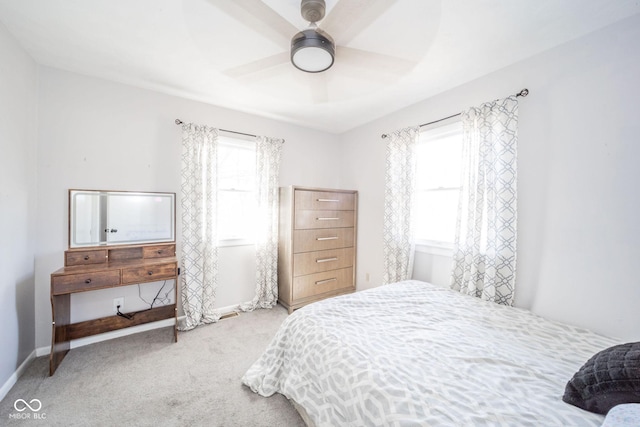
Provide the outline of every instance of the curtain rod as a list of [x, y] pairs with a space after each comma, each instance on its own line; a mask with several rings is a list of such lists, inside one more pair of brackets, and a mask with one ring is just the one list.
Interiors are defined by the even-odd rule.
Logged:
[[[217, 129], [220, 131], [241, 135], [252, 137], [257, 137], [257, 135], [251, 134], [235, 131], [223, 129]], [[183, 121], [179, 119], [175, 119], [175, 123], [176, 125], [180, 125], [184, 123]], [[283, 142], [284, 144], [284, 139]]]
[[[422, 127], [437, 123], [460, 115], [463, 113], [458, 113], [443, 118], [426, 123], [419, 125], [419, 127]], [[519, 97], [526, 97], [529, 93], [529, 91], [526, 87], [519, 92], [514, 96]], [[390, 135], [385, 134], [381, 134], [381, 138], [386, 138]]]

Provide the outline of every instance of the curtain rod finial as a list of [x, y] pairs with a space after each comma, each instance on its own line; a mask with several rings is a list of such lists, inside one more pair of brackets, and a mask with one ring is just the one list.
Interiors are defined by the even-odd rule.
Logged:
[[175, 119], [175, 123], [176, 125], [180, 125], [184, 123], [179, 119]]
[[518, 96], [526, 97], [529, 93], [529, 90], [526, 88], [522, 89], [517, 95]]

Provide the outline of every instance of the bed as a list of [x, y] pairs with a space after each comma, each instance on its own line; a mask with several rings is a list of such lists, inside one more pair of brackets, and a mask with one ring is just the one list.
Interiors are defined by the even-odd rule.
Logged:
[[544, 319], [525, 310], [497, 305], [424, 282], [406, 281], [322, 301], [301, 308], [287, 318], [266, 350], [244, 375], [243, 383], [264, 397], [279, 392], [294, 402], [308, 424], [318, 426], [526, 426], [601, 426], [605, 417], [565, 403], [562, 398], [567, 382], [583, 363], [599, 351], [619, 343], [585, 330]]

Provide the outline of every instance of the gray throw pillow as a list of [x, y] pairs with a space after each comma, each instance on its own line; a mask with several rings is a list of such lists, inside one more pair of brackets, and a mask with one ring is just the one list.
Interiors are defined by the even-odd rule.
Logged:
[[563, 398], [565, 402], [594, 413], [605, 414], [613, 407], [619, 404], [630, 403], [640, 403], [640, 342], [636, 342], [613, 346], [594, 355], [573, 376], [566, 386]]

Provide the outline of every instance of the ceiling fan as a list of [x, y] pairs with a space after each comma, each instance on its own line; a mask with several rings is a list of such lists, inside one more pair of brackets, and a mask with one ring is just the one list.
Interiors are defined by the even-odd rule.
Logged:
[[[372, 74], [397, 75], [405, 74], [416, 65], [416, 61], [347, 46], [351, 41], [398, 1], [396, 0], [339, 0], [325, 17], [326, 5], [324, 0], [301, 0], [300, 13], [309, 24], [308, 28], [301, 30], [261, 0], [210, 1], [217, 7], [241, 22], [257, 30], [266, 37], [283, 45], [283, 52], [224, 70], [223, 73], [234, 78], [241, 78], [271, 69], [289, 62], [298, 69], [308, 73], [320, 73], [329, 69], [335, 64], [340, 64], [343, 70], [345, 66], [366, 69], [366, 77], [372, 78]], [[290, 40], [290, 45], [286, 46], [282, 42], [283, 36]]]
[[301, 16], [310, 23], [309, 28], [300, 32], [293, 36], [291, 43], [291, 61], [294, 66], [302, 71], [314, 73], [324, 71], [328, 69], [333, 65], [335, 53], [335, 47], [334, 42], [330, 35], [326, 33], [318, 27], [316, 23], [324, 18], [326, 6], [324, 0], [301, 0]]

